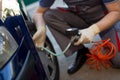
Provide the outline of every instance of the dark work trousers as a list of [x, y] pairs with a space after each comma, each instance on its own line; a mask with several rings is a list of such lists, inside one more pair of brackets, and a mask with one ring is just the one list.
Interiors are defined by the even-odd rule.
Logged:
[[[66, 29], [74, 27], [81, 29], [83, 29], [88, 27], [93, 23], [89, 24], [88, 24], [80, 17], [71, 12], [67, 11], [62, 11], [54, 9], [50, 10], [48, 10], [44, 15], [44, 17], [45, 21], [48, 26], [48, 27], [52, 33], [56, 40], [60, 46], [62, 50], [64, 50], [69, 42], [70, 41], [70, 37], [66, 35]], [[116, 27], [117, 25], [117, 28], [119, 28], [119, 32], [120, 30], [120, 21], [118, 21], [114, 26], [109, 29], [105, 31], [100, 33], [101, 38], [104, 39], [110, 38], [112, 43], [116, 46], [117, 51], [118, 49], [118, 45], [117, 47], [118, 43], [116, 43], [116, 37], [115, 39], [116, 31], [117, 30]], [[69, 56], [79, 49], [80, 49], [84, 46], [83, 45], [75, 46], [73, 44], [65, 54], [65, 56]], [[120, 67], [120, 53], [118, 50], [117, 52], [117, 53], [116, 57], [112, 59], [112, 62], [115, 66]], [[119, 33], [120, 35], [120, 31]]]
[[[54, 36], [56, 40], [60, 46], [62, 50], [64, 50], [69, 42], [70, 42], [70, 38], [67, 34], [66, 36], [66, 29], [73, 27], [79, 28], [80, 29], [87, 28], [89, 25], [84, 22], [84, 20], [83, 20], [79, 17], [73, 13], [66, 11], [55, 10], [57, 9], [53, 10], [49, 10], [44, 14], [44, 18], [46, 23], [48, 26], [48, 27]], [[77, 46], [72, 45], [69, 49], [65, 54], [65, 56], [68, 56], [72, 54], [79, 49], [83, 47], [83, 45]]]

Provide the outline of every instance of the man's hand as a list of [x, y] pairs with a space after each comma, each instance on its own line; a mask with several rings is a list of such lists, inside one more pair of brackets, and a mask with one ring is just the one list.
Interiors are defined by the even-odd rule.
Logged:
[[46, 36], [46, 32], [41, 30], [37, 30], [37, 31], [33, 36], [33, 40], [34, 42], [36, 47], [39, 48], [43, 47], [45, 42]]
[[81, 36], [78, 41], [74, 43], [74, 45], [78, 45], [92, 42], [93, 39], [95, 35], [99, 33], [100, 31], [97, 25], [95, 24], [92, 25], [88, 28], [81, 30], [79, 30], [79, 32], [81, 35]]

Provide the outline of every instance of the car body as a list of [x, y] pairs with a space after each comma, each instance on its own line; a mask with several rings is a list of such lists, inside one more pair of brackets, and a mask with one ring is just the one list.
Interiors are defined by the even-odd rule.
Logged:
[[[30, 29], [29, 29], [30, 27], [28, 26], [33, 26], [34, 24], [30, 21], [25, 19], [17, 1], [15, 0], [1, 0], [0, 2], [2, 11], [1, 15], [0, 24], [0, 65], [0, 80], [59, 80], [59, 68], [57, 60], [57, 57], [52, 55], [45, 51], [41, 51], [37, 49], [36, 48], [32, 39], [32, 35]], [[45, 47], [47, 47], [51, 50], [54, 51], [54, 49], [48, 37], [46, 40]], [[28, 22], [30, 23], [27, 23]], [[34, 27], [35, 29], [35, 26]]]

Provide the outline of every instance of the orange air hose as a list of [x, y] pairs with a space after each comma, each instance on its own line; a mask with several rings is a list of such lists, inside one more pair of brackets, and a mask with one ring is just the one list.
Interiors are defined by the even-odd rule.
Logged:
[[90, 68], [96, 68], [98, 70], [102, 70], [102, 67], [106, 68], [106, 69], [110, 67], [111, 65], [112, 67], [112, 62], [111, 64], [110, 59], [112, 59], [116, 54], [116, 48], [110, 41], [110, 39], [105, 39], [107, 40], [102, 40], [94, 42], [92, 43], [94, 43], [91, 49], [90, 48], [90, 53], [92, 54], [86, 54], [88, 58], [86, 61], [90, 66]]

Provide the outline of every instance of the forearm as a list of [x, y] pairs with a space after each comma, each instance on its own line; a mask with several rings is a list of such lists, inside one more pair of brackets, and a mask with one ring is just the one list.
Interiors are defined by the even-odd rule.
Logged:
[[110, 3], [105, 4], [106, 7], [109, 13], [102, 19], [98, 22], [96, 23], [98, 27], [100, 30], [101, 31], [103, 31], [111, 27], [113, 26], [111, 25], [114, 25], [120, 18], [120, 1], [118, 0], [115, 1]]
[[118, 21], [120, 17], [120, 13], [117, 11], [113, 11], [109, 13], [105, 16], [105, 17], [96, 23], [96, 24], [98, 27], [100, 31], [100, 32], [105, 30], [111, 27], [113, 26], [111, 25], [113, 25]]
[[116, 23], [119, 19], [119, 14], [120, 16], [119, 12], [115, 11], [113, 11], [108, 14], [106, 16], [96, 23], [92, 25], [88, 28], [78, 31], [82, 34], [80, 38], [74, 45], [77, 45], [91, 42], [96, 34], [100, 33], [100, 32], [105, 30], [109, 28]]
[[39, 10], [37, 10], [34, 15], [33, 18], [33, 20], [36, 26], [37, 31], [36, 32], [33, 36], [33, 39], [35, 43], [36, 47], [44, 46], [44, 43], [46, 38], [45, 34], [46, 36], [46, 30], [45, 23], [43, 17], [43, 12], [39, 12]]
[[34, 22], [36, 26], [37, 31], [38, 30], [42, 30], [40, 29], [45, 30], [45, 22], [43, 18], [43, 13], [35, 13], [35, 15], [33, 17]]
[[50, 8], [44, 8], [39, 6], [36, 10], [34, 16], [33, 15], [33, 20], [36, 26], [37, 30], [41, 30], [45, 31], [45, 27], [46, 25], [43, 17], [44, 13]]

